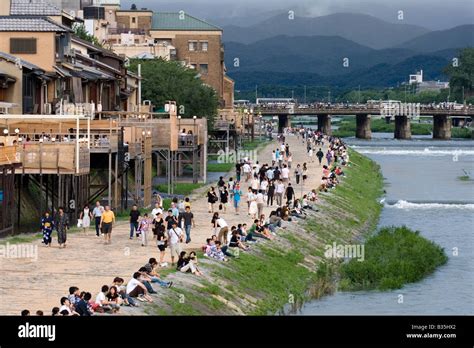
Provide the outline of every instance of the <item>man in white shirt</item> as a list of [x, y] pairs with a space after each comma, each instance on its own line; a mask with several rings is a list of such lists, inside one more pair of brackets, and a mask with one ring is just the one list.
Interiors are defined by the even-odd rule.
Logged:
[[286, 184], [289, 182], [289, 177], [290, 171], [286, 164], [282, 166], [283, 167], [281, 171], [281, 175], [283, 183]]
[[276, 198], [277, 205], [281, 206], [282, 204], [282, 199], [285, 189], [285, 187], [281, 180], [278, 180], [276, 184], [275, 191], [275, 200]]
[[175, 221], [173, 221], [172, 226], [172, 228], [168, 230], [169, 244], [171, 255], [172, 266], [174, 266], [174, 263], [175, 255], [179, 256], [182, 250], [181, 249], [180, 242], [182, 241], [183, 237], [183, 233], [182, 229], [178, 227], [178, 223]]
[[95, 206], [92, 212], [95, 222], [96, 236], [99, 237], [100, 235], [100, 222], [104, 208], [100, 203], [101, 202], [97, 201]]
[[154, 218], [159, 214], [162, 214], [162, 210], [159, 204], [160, 203], [155, 203], [155, 206], [151, 213], [151, 217]]
[[246, 162], [243, 166], [242, 168], [243, 170], [244, 175], [246, 179], [246, 183], [250, 179], [251, 169], [250, 165]]

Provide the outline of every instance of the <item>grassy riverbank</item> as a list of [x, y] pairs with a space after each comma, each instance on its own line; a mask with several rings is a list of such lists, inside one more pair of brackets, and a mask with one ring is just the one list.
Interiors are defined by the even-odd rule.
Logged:
[[338, 188], [320, 196], [319, 212], [314, 212], [310, 218], [298, 224], [290, 223], [287, 228], [278, 230], [279, 239], [273, 241], [257, 243], [251, 253], [242, 253], [240, 258], [226, 263], [200, 258], [201, 266], [206, 274], [211, 275], [211, 282], [184, 274], [173, 274], [185, 283], [187, 287], [173, 287], [171, 292], [164, 292], [157, 303], [147, 306], [146, 313], [163, 315], [170, 314], [203, 315], [232, 314], [263, 315], [276, 313], [287, 305], [296, 308], [305, 301], [331, 292], [334, 288], [334, 273], [336, 264], [324, 257], [324, 246], [334, 242], [341, 243], [353, 243], [360, 236], [372, 231], [377, 223], [381, 208], [377, 198], [381, 195], [383, 180], [377, 164], [351, 150], [351, 167], [346, 168], [346, 177]]
[[341, 274], [340, 289], [347, 290], [384, 290], [401, 288], [404, 284], [418, 281], [430, 274], [438, 267], [446, 263], [448, 258], [441, 247], [419, 235], [419, 233], [404, 226], [402, 227], [384, 227], [375, 235], [368, 239], [365, 245], [365, 259], [363, 263], [353, 259], [341, 266]]

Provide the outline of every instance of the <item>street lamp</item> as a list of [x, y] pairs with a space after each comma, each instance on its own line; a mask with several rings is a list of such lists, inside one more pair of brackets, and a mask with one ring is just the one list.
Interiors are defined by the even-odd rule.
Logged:
[[6, 127], [3, 131], [4, 135], [7, 136], [9, 132], [9, 131]]

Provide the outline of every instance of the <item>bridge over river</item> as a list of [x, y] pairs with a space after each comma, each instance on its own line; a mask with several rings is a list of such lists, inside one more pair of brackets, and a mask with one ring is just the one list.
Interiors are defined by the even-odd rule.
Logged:
[[366, 105], [360, 105], [349, 107], [320, 106], [300, 107], [296, 104], [290, 105], [274, 107], [255, 105], [252, 113], [264, 116], [278, 116], [279, 120], [279, 129], [290, 126], [292, 116], [314, 116], [318, 118], [318, 129], [327, 134], [331, 134], [331, 117], [336, 116], [352, 116], [356, 117], [356, 138], [371, 139], [371, 129], [370, 125], [372, 116], [393, 117], [395, 122], [395, 128], [394, 137], [398, 139], [411, 139], [411, 133], [410, 121], [421, 116], [429, 117], [433, 117], [433, 139], [451, 139], [451, 133], [452, 121], [462, 119], [471, 119], [474, 115], [474, 107], [470, 106], [466, 106], [458, 109], [449, 109], [437, 107], [426, 107], [414, 104], [410, 105], [404, 105], [394, 108], [370, 107]]

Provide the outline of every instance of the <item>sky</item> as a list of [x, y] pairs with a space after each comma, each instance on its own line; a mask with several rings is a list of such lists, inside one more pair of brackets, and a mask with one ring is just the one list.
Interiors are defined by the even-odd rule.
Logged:
[[400, 23], [397, 18], [399, 11], [403, 11], [404, 23], [413, 24], [435, 30], [447, 29], [458, 25], [474, 23], [474, 0], [177, 0], [173, 1], [167, 0], [121, 0], [123, 8], [128, 8], [134, 3], [140, 8], [144, 7], [158, 11], [176, 11], [183, 10], [188, 13], [207, 20], [220, 26], [231, 24], [243, 26], [250, 25], [282, 12], [295, 11], [295, 15], [315, 17], [333, 13], [348, 12], [368, 14], [387, 21]]

